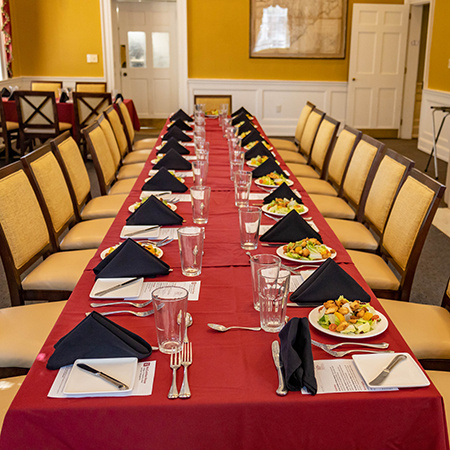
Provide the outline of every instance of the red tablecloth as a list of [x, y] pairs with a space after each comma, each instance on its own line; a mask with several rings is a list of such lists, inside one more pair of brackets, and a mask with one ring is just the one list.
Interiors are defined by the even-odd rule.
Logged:
[[[434, 386], [386, 392], [308, 395], [293, 391], [283, 398], [276, 396], [277, 377], [270, 350], [272, 341], [278, 336], [262, 332], [234, 331], [222, 334], [209, 329], [206, 324], [210, 322], [254, 326], [259, 323], [259, 314], [252, 307], [250, 266], [244, 251], [240, 249], [237, 228], [237, 209], [233, 206], [232, 184], [223, 177], [208, 176], [208, 182], [213, 188], [210, 221], [206, 227], [205, 255], [201, 281], [200, 301], [188, 303], [194, 322], [188, 334], [193, 344], [193, 363], [189, 370], [189, 380], [193, 396], [188, 400], [167, 400], [171, 379], [168, 356], [155, 352], [149, 359], [157, 361], [153, 392], [150, 397], [63, 399], [51, 399], [46, 397], [57, 373], [44, 368], [56, 341], [83, 319], [86, 311], [91, 311], [89, 295], [94, 279], [91, 267], [99, 261], [98, 255], [91, 261], [44, 346], [6, 416], [0, 440], [0, 447], [10, 449], [43, 448], [170, 448], [259, 449], [268, 447], [285, 448], [378, 449], [384, 448], [441, 449], [449, 448], [442, 399]], [[336, 238], [305, 195], [305, 201], [326, 242], [337, 248], [341, 266], [369, 292], [370, 290], [338, 243]], [[215, 172], [216, 163], [227, 171], [225, 145], [215, 121], [207, 122], [210, 141], [214, 142], [210, 153], [211, 174]], [[129, 316], [118, 316], [113, 320], [156, 344], [156, 332], [153, 317], [143, 319]], [[137, 199], [142, 182], [140, 178], [98, 252], [118, 241], [118, 235], [127, 214], [127, 207]], [[180, 272], [177, 242], [164, 246], [164, 259], [175, 269], [164, 280], [185, 281]], [[410, 351], [394, 325], [390, 323], [382, 338], [395, 351]], [[191, 224], [192, 220], [189, 203], [178, 203], [178, 212]], [[288, 316], [306, 317], [309, 312], [309, 308], [288, 308]], [[333, 342], [333, 338], [311, 329], [312, 338], [326, 342]], [[314, 359], [331, 358], [320, 349], [313, 348]], [[382, 311], [379, 302], [373, 297], [373, 305]], [[261, 248], [255, 251], [266, 253], [274, 249]], [[381, 340], [373, 337], [369, 342]], [[178, 373], [178, 386], [182, 382]]]

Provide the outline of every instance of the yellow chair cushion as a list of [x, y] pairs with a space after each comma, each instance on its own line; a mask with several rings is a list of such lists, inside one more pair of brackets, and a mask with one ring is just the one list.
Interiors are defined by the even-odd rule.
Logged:
[[307, 164], [307, 160], [304, 156], [297, 152], [290, 151], [282, 149], [283, 150], [278, 150], [278, 152], [283, 159], [285, 163]]
[[127, 197], [127, 194], [122, 194], [120, 195], [104, 196], [96, 197], [87, 203], [82, 211], [81, 216], [83, 220], [89, 220], [108, 217], [115, 217], [119, 211]]
[[17, 130], [19, 128], [19, 124], [16, 122], [7, 121], [6, 123], [6, 127], [7, 131]]
[[351, 220], [353, 220], [356, 216], [354, 211], [343, 199], [326, 195], [311, 194], [310, 196], [312, 200], [323, 216]]
[[363, 277], [371, 289], [382, 289], [396, 291], [400, 288], [400, 282], [389, 268], [386, 262], [379, 256], [372, 253], [367, 253], [355, 250], [348, 250], [349, 255], [353, 261], [356, 267]]
[[114, 179], [117, 168], [110, 150], [106, 136], [103, 131], [101, 127], [97, 127], [88, 134], [92, 142], [93, 150], [97, 155], [103, 176], [104, 181], [107, 187], [111, 184]]
[[122, 166], [119, 171], [117, 175], [117, 179], [120, 180], [134, 178], [134, 179], [138, 177], [142, 171], [144, 167], [145, 163], [141, 162], [143, 163], [130, 164]]
[[301, 184], [304, 189], [310, 194], [314, 194], [325, 195], [336, 197], [338, 194], [331, 184], [324, 180], [318, 179], [309, 178], [297, 177], [297, 179]]
[[326, 220], [340, 241], [346, 249], [367, 250], [376, 250], [378, 246], [378, 242], [370, 231], [362, 223], [358, 222], [333, 218], [327, 218]]
[[320, 178], [320, 175], [310, 166], [303, 164], [287, 163], [287, 164], [289, 168], [296, 177], [300, 177], [318, 179]]
[[121, 122], [118, 113], [113, 108], [107, 115], [110, 122], [116, 138], [119, 148], [122, 157], [124, 157], [128, 150], [128, 145], [126, 136]]
[[129, 194], [132, 188], [133, 188], [137, 178], [129, 178], [121, 180], [120, 180], [115, 183], [114, 184], [111, 188], [108, 194], [110, 195], [123, 194]]
[[93, 249], [97, 249], [100, 245], [113, 222], [115, 218], [101, 218], [101, 219], [82, 221], [71, 228], [64, 238], [60, 245], [61, 250], [72, 250]]
[[314, 139], [316, 135], [319, 126], [323, 116], [315, 111], [312, 111], [308, 117], [303, 132], [300, 142], [300, 149], [301, 153], [305, 155], [309, 155], [311, 151]]
[[342, 130], [337, 139], [330, 160], [328, 169], [328, 173], [329, 179], [337, 185], [341, 184], [346, 165], [355, 141], [356, 139], [356, 135], [344, 129]]
[[447, 422], [448, 435], [450, 435], [450, 372], [444, 371], [437, 371], [427, 370], [426, 372], [435, 386], [438, 390], [444, 400], [445, 413]]
[[71, 123], [59, 122], [59, 128], [61, 132], [64, 131], [70, 130], [72, 128], [72, 124]]
[[144, 162], [146, 162], [152, 150], [148, 149], [147, 150], [143, 150], [135, 151], [128, 153], [122, 161], [123, 165], [134, 164]]
[[96, 252], [95, 248], [94, 249], [84, 250], [60, 252], [52, 254], [27, 275], [22, 282], [22, 286], [24, 290], [63, 290], [72, 291], [79, 280], [86, 266]]
[[133, 146], [133, 151], [147, 149], [154, 149], [152, 148], [156, 145], [157, 139], [158, 138], [146, 138], [135, 142]]
[[421, 304], [394, 300], [380, 299], [381, 304], [418, 359], [450, 359], [450, 312], [443, 307], [426, 304]]
[[25, 376], [18, 376], [2, 379], [0, 381], [0, 431], [5, 417], [5, 416], [12, 402], [20, 387], [25, 379]]
[[316, 167], [320, 170], [322, 170], [328, 151], [331, 141], [336, 130], [336, 125], [328, 120], [323, 120], [320, 126], [315, 139], [313, 147], [311, 151], [311, 161], [315, 167]]
[[113, 130], [108, 120], [105, 118], [99, 121], [100, 128], [102, 129], [105, 135], [112, 156], [114, 161], [115, 166], [117, 169], [120, 165], [122, 157], [122, 154], [120, 150]]
[[66, 301], [53, 302], [43, 303], [12, 307], [0, 309], [0, 367], [11, 367], [30, 368], [48, 336], [65, 305]]
[[133, 125], [128, 109], [124, 103], [120, 101], [119, 106], [120, 110], [122, 114], [123, 119], [131, 142], [134, 142], [135, 132]]
[[278, 151], [282, 150], [288, 152], [293, 152], [297, 153], [299, 151], [298, 146], [293, 142], [289, 140], [285, 139], [270, 138], [270, 142]]

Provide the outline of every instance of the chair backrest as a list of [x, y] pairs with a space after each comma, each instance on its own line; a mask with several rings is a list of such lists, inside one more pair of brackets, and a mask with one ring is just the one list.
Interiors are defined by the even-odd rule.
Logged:
[[101, 194], [103, 195], [107, 195], [110, 188], [116, 179], [116, 167], [105, 135], [98, 122], [95, 122], [81, 131], [86, 141], [87, 148], [92, 157], [98, 180]]
[[30, 182], [34, 189], [48, 226], [50, 233], [50, 238], [54, 251], [59, 251], [59, 239], [76, 220], [72, 201], [69, 190], [64, 175], [58, 162], [53, 152], [50, 144], [46, 144], [41, 147], [26, 155], [21, 158], [25, 172], [29, 178]]
[[50, 237], [46, 222], [33, 189], [20, 161], [18, 161], [0, 169], [0, 254], [3, 262], [11, 297], [12, 306], [23, 304], [24, 300], [21, 293], [21, 275], [43, 256], [47, 256], [51, 252]]
[[73, 95], [75, 126], [75, 139], [80, 143], [81, 134], [81, 130], [95, 121], [98, 115], [102, 113], [112, 102], [111, 95], [108, 93], [98, 93], [74, 92]]
[[106, 88], [107, 86], [106, 82], [76, 82], [75, 85], [75, 92], [92, 93], [103, 93], [107, 92]]
[[63, 86], [63, 82], [61, 81], [31, 81], [31, 85], [30, 89], [33, 91], [50, 91], [54, 92], [55, 96], [59, 98], [59, 93]]
[[194, 95], [194, 104], [205, 104], [205, 112], [210, 112], [215, 110], [219, 110], [221, 104], [228, 104], [228, 109], [229, 115], [232, 111], [232, 95]]
[[414, 161], [388, 148], [378, 168], [368, 195], [364, 212], [364, 219], [379, 236], [383, 233], [386, 222], [394, 200], [407, 176], [414, 165]]
[[44, 92], [38, 91], [15, 91], [14, 95], [17, 111], [20, 130], [26, 129], [32, 131], [35, 129], [53, 131], [59, 134], [59, 123], [55, 96], [54, 92], [48, 91]]
[[326, 178], [326, 174], [329, 161], [337, 133], [340, 123], [329, 116], [325, 115], [318, 129], [311, 152], [310, 160], [312, 166], [320, 171], [322, 180]]
[[349, 204], [355, 208], [356, 212], [356, 219], [362, 222], [364, 211], [365, 203], [377, 169], [379, 165], [385, 145], [382, 143], [364, 134], [356, 147], [347, 170], [343, 183], [342, 196]]
[[116, 102], [117, 107], [117, 111], [124, 127], [125, 131], [128, 135], [129, 140], [131, 147], [135, 138], [135, 132], [132, 120], [127, 107], [121, 98], [118, 98]]
[[381, 244], [381, 253], [395, 268], [401, 274], [399, 300], [409, 300], [413, 280], [419, 257], [436, 211], [445, 189], [444, 185], [413, 168], [400, 190], [394, 202], [386, 224]]
[[312, 111], [315, 107], [315, 105], [308, 101], [302, 110], [298, 120], [295, 132], [295, 143], [298, 145], [300, 142], [306, 123], [309, 116]]
[[124, 127], [116, 110], [113, 104], [104, 111], [104, 114], [110, 123], [117, 141], [122, 158], [131, 150], [129, 138], [125, 131]]
[[98, 117], [97, 121], [103, 131], [108, 142], [109, 147], [115, 164], [117, 170], [121, 164], [122, 156], [114, 132], [110, 123], [107, 119], [103, 113]]
[[9, 154], [10, 152], [8, 135], [6, 118], [3, 103], [3, 102], [0, 98], [0, 135], [3, 141], [3, 143], [5, 150], [5, 159], [6, 163], [9, 163]]
[[360, 140], [362, 135], [362, 132], [346, 125], [336, 140], [330, 159], [328, 166], [327, 180], [338, 190], [339, 194], [342, 194], [342, 183], [352, 156], [356, 147]]
[[77, 220], [81, 220], [81, 212], [85, 204], [92, 198], [91, 193], [91, 185], [88, 173], [80, 150], [76, 142], [68, 131], [51, 141], [52, 149], [60, 165], [68, 186], [75, 212]]
[[319, 126], [325, 115], [325, 113], [315, 108], [310, 114], [307, 119], [303, 133], [300, 142], [299, 148], [301, 153], [308, 157], [308, 161], [309, 163], [309, 158]]

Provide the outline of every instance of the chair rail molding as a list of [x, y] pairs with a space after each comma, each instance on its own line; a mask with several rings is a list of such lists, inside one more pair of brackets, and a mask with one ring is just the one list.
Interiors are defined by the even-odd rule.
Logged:
[[189, 78], [188, 83], [189, 111], [192, 112], [195, 95], [203, 95], [232, 94], [233, 110], [243, 106], [257, 117], [266, 134], [270, 136], [293, 136], [301, 110], [308, 100], [337, 120], [345, 123], [346, 111], [347, 82], [294, 81], [264, 80], [218, 79], [199, 79]]

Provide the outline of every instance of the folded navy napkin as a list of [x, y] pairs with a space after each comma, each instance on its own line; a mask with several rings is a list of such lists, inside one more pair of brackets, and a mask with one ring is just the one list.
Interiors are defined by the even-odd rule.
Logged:
[[231, 117], [233, 117], [232, 122], [233, 127], [243, 121], [247, 122], [252, 123], [250, 118], [247, 116], [245, 112], [242, 112], [234, 116]]
[[295, 211], [291, 211], [262, 235], [260, 237], [260, 242], [286, 242], [286, 243], [298, 241], [305, 238], [315, 238], [322, 242], [321, 236]]
[[278, 198], [285, 199], [283, 198], [290, 199], [288, 200], [293, 199], [297, 201], [298, 203], [303, 204], [303, 202], [301, 198], [295, 194], [292, 190], [286, 183], [282, 183], [281, 185], [270, 194], [266, 196], [263, 200], [263, 204], [268, 204], [274, 200]]
[[267, 156], [268, 158], [275, 159], [274, 155], [272, 154], [270, 150], [267, 149], [265, 145], [260, 142], [259, 142], [249, 150], [245, 152], [244, 156], [245, 160], [249, 160], [255, 157], [260, 156]]
[[171, 267], [151, 253], [138, 243], [131, 239], [128, 239], [112, 252], [93, 269], [97, 278], [113, 278], [142, 277], [149, 278], [161, 275], [167, 275]]
[[370, 302], [371, 298], [369, 294], [342, 268], [337, 263], [331, 259], [327, 259], [324, 263], [297, 288], [290, 296], [290, 301], [306, 306], [318, 306], [328, 300], [336, 300], [342, 295], [349, 301], [359, 300], [363, 302]]
[[238, 110], [234, 111], [231, 115], [231, 117], [234, 117], [242, 113], [244, 114], [252, 117], [252, 114], [247, 111], [244, 107], [240, 107]]
[[184, 121], [192, 122], [194, 120], [188, 114], [181, 109], [178, 110], [178, 111], [173, 114], [170, 118], [173, 121], [180, 119]]
[[192, 141], [192, 138], [188, 136], [181, 130], [175, 126], [171, 126], [164, 136], [163, 134], [162, 140], [168, 140], [169, 138], [174, 137], [177, 141], [188, 142]]
[[164, 167], [170, 170], [192, 170], [192, 164], [184, 158], [174, 149], [170, 149], [161, 160], [158, 161], [153, 167], [154, 170]]
[[238, 127], [238, 135], [239, 135], [244, 132], [256, 130], [256, 127], [249, 121], [245, 121], [243, 124]]
[[135, 357], [139, 359], [145, 358], [151, 355], [152, 349], [150, 344], [136, 334], [118, 325], [109, 319], [94, 311], [90, 315], [85, 318], [73, 329], [58, 341], [54, 346], [55, 350], [47, 362], [47, 368], [51, 370], [55, 370], [67, 365], [73, 364], [77, 359]]
[[174, 126], [178, 128], [183, 131], [191, 131], [194, 129], [187, 124], [186, 124], [184, 120], [180, 119], [176, 119], [175, 121], [170, 124], [169, 125], [168, 127], [170, 128]]
[[160, 153], [166, 153], [170, 150], [172, 149], [176, 151], [180, 154], [182, 155], [186, 155], [190, 153], [188, 149], [179, 143], [178, 140], [173, 137], [172, 137], [167, 140], [167, 141], [163, 147], [157, 152]]
[[8, 88], [4, 87], [3, 87], [1, 91], [1, 97], [5, 98], [6, 97], [10, 98], [11, 93]]
[[62, 91], [61, 95], [59, 99], [59, 103], [66, 103], [69, 99], [69, 97], [67, 93], [68, 92]]
[[258, 167], [253, 170], [252, 173], [252, 177], [254, 178], [258, 178], [271, 173], [274, 172], [281, 174], [287, 178], [290, 177], [283, 170], [280, 166], [273, 158], [269, 158], [262, 164]]
[[315, 376], [314, 363], [311, 346], [311, 339], [308, 320], [307, 318], [296, 318], [290, 320], [279, 333], [280, 343], [280, 359], [282, 364], [284, 377], [288, 390], [293, 391], [299, 391], [303, 388], [306, 388], [310, 394], [315, 395], [317, 392], [317, 382]]
[[174, 176], [164, 167], [163, 167], [151, 178], [143, 185], [142, 190], [149, 191], [155, 191], [168, 190], [179, 193], [186, 192], [188, 188], [180, 181]]
[[183, 221], [183, 217], [173, 211], [159, 199], [152, 195], [126, 219], [126, 225], [181, 225]]
[[[242, 144], [243, 146], [247, 145], [252, 142], [256, 141], [260, 142], [265, 140], [264, 139], [260, 133], [255, 129], [254, 129], [242, 139]], [[241, 134], [242, 133], [239, 133], [239, 137]]]

